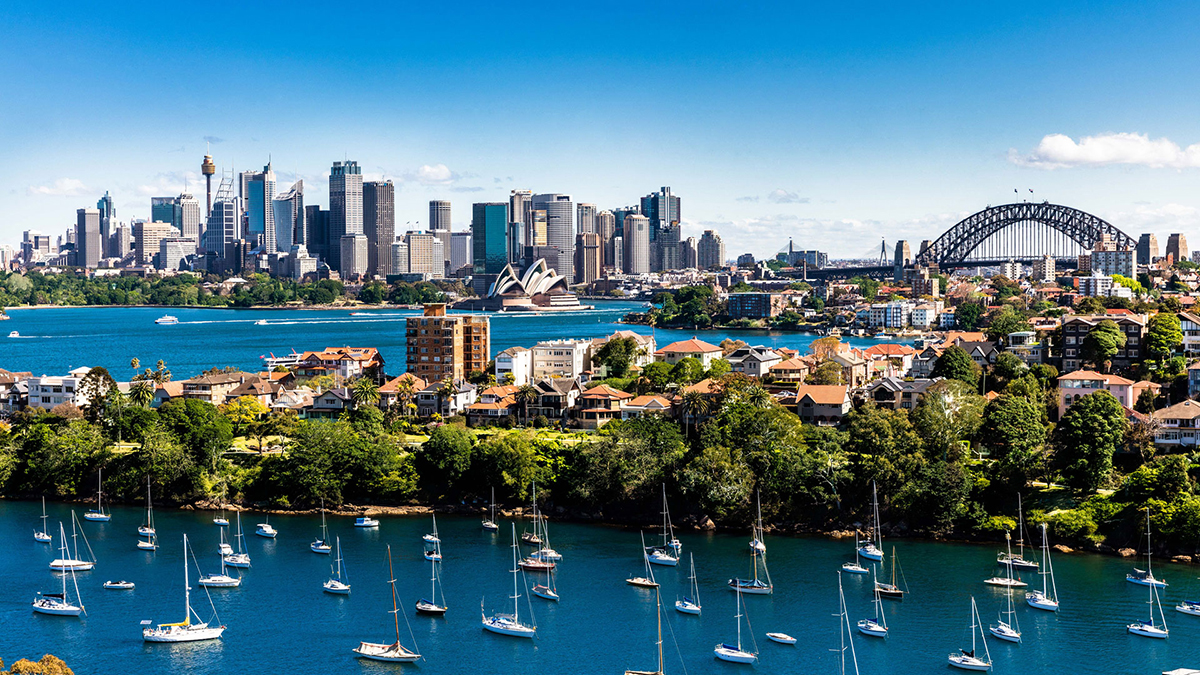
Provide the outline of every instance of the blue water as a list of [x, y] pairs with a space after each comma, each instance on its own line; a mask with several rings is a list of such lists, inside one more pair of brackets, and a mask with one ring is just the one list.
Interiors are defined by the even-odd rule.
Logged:
[[[175, 646], [142, 644], [139, 622], [182, 620], [182, 533], [187, 532], [204, 571], [213, 571], [218, 533], [209, 513], [160, 510], [156, 517], [162, 549], [152, 554], [134, 548], [141, 510], [116, 506], [111, 523], [83, 525], [99, 561], [97, 569], [78, 577], [88, 616], [78, 619], [33, 615], [29, 607], [36, 591], [56, 591], [59, 582], [46, 566], [57, 550], [31, 540], [41, 504], [0, 501], [0, 541], [6, 542], [0, 561], [0, 656], [7, 661], [54, 652], [80, 674], [170, 673], [227, 674], [418, 671], [428, 673], [614, 673], [655, 667], [655, 608], [653, 592], [627, 586], [623, 579], [642, 570], [637, 531], [592, 525], [551, 523], [552, 545], [566, 556], [557, 578], [561, 604], [531, 598], [539, 638], [529, 641], [482, 632], [478, 605], [485, 599], [489, 613], [505, 609], [512, 588], [509, 521], [498, 535], [483, 532], [474, 518], [439, 517], [448, 613], [442, 620], [415, 616], [412, 603], [428, 592], [429, 564], [422, 559], [420, 535], [430, 530], [426, 517], [383, 517], [379, 531], [356, 530], [348, 517], [331, 518], [331, 535], [340, 536], [353, 590], [348, 598], [320, 592], [332, 560], [307, 549], [319, 527], [319, 517], [271, 516], [279, 539], [246, 538], [254, 562], [239, 590], [212, 590], [212, 601], [227, 630], [221, 641]], [[1156, 641], [1127, 634], [1124, 624], [1147, 613], [1147, 590], [1124, 581], [1131, 562], [1090, 554], [1056, 555], [1054, 563], [1063, 610], [1056, 615], [1018, 605], [1024, 645], [988, 640], [996, 672], [1035, 675], [1090, 673], [1147, 675], [1171, 668], [1200, 665], [1200, 619], [1170, 610], [1180, 599], [1200, 596], [1194, 569], [1167, 563], [1155, 569], [1171, 583], [1164, 596], [1171, 638]], [[997, 573], [994, 547], [901, 540], [894, 542], [911, 595], [902, 602], [884, 601], [891, 636], [884, 640], [854, 636], [861, 673], [947, 673], [946, 654], [970, 645], [969, 604], [973, 593], [985, 622], [995, 621], [1005, 596], [980, 582]], [[757, 671], [780, 673], [836, 673], [837, 569], [852, 553], [852, 541], [774, 536], [767, 539], [775, 595], [744, 598], [750, 626], [743, 643], [761, 652]], [[685, 555], [695, 554], [703, 616], [678, 615], [671, 605], [687, 588], [687, 567], [655, 568], [666, 607], [664, 628], [667, 673], [732, 673], [745, 668], [712, 660], [713, 645], [735, 640], [734, 596], [724, 585], [728, 577], [748, 571], [748, 535], [680, 533]], [[350, 651], [361, 640], [388, 642], [394, 637], [384, 544], [392, 545], [402, 609], [401, 641], [412, 647], [406, 618], [425, 661], [415, 667], [359, 662]], [[843, 576], [851, 621], [872, 615], [868, 577]], [[767, 642], [765, 632], [782, 631], [801, 638], [795, 648]], [[110, 578], [137, 582], [135, 591], [111, 591], [100, 588]], [[212, 613], [203, 589], [195, 588], [192, 602], [204, 618]], [[50, 504], [51, 524], [70, 517], [68, 505]], [[244, 513], [243, 524], [250, 532], [260, 517]], [[522, 597], [521, 616], [527, 616], [529, 598]], [[647, 504], [648, 520], [658, 507]]]
[[[382, 353], [389, 373], [397, 374], [405, 369], [405, 320], [419, 311], [371, 311], [368, 316], [351, 316], [348, 310], [226, 310], [222, 309], [121, 307], [117, 308], [60, 308], [12, 310], [10, 321], [0, 322], [0, 369], [58, 375], [80, 366], [104, 366], [119, 380], [131, 375], [130, 358], [139, 357], [142, 369], [162, 358], [177, 380], [216, 366], [236, 366], [247, 370], [260, 367], [262, 356], [348, 345], [375, 347]], [[622, 328], [655, 335], [659, 346], [695, 335], [715, 345], [727, 337], [775, 347], [791, 347], [805, 352], [816, 335], [795, 332], [662, 330], [616, 323], [625, 313], [641, 310], [639, 302], [599, 302], [597, 310], [550, 314], [490, 314], [492, 355], [511, 346], [528, 346], [542, 339], [602, 337]], [[179, 325], [157, 325], [153, 321], [166, 313], [178, 317]], [[873, 340], [849, 339], [858, 347], [877, 343]], [[15, 330], [20, 338], [2, 337]], [[261, 319], [269, 325], [255, 325]]]

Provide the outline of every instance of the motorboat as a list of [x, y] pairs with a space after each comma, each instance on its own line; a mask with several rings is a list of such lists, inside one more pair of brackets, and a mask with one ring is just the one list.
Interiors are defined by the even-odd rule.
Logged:
[[380, 523], [377, 519], [366, 517], [357, 517], [353, 526], [361, 528], [375, 528], [379, 527]]
[[180, 323], [177, 317], [170, 315], [165, 315], [155, 320], [155, 323], [161, 325], [174, 325]]
[[[150, 621], [143, 621], [143, 641], [155, 643], [181, 643], [217, 639], [221, 637], [226, 627], [222, 625], [211, 625], [207, 622], [192, 622], [193, 615], [199, 620], [199, 617], [190, 605], [190, 585], [188, 581], [188, 556], [189, 552], [187, 534], [183, 538], [184, 555], [183, 555], [185, 602], [185, 618], [181, 622], [162, 624], [150, 628]], [[213, 614], [215, 619], [216, 613], [214, 605]]]
[[133, 590], [135, 586], [134, 582], [123, 581], [107, 581], [103, 584], [103, 588], [113, 590]]
[[782, 644], [790, 645], [794, 645], [798, 642], [796, 638], [784, 633], [776, 632], [772, 632], [765, 634], [771, 641]]

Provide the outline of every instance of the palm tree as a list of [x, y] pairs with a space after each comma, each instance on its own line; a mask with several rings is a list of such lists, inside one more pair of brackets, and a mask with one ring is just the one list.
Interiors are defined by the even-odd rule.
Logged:
[[414, 379], [410, 376], [402, 376], [397, 385], [397, 396], [403, 407], [404, 414], [408, 415], [410, 408], [410, 404], [415, 395]]
[[709, 409], [709, 401], [707, 397], [699, 391], [693, 390], [686, 390], [682, 396], [682, 411], [684, 419], [685, 431], [685, 437], [687, 434], [690, 417], [707, 413]]
[[[436, 392], [438, 400], [438, 414], [442, 413], [443, 406], [446, 399], [452, 399], [458, 394], [458, 389], [451, 378], [448, 378], [441, 383]], [[449, 410], [446, 411], [448, 417]]]
[[362, 405], [377, 405], [380, 399], [379, 387], [373, 380], [364, 377], [355, 381], [351, 388], [351, 398], [356, 408]]
[[149, 380], [142, 380], [133, 384], [130, 391], [130, 399], [134, 404], [145, 408], [149, 408], [154, 399], [155, 393], [155, 389]]
[[539, 394], [538, 389], [527, 383], [520, 386], [514, 395], [514, 399], [522, 405], [525, 421], [525, 425], [528, 426], [529, 420], [529, 405], [537, 401]]

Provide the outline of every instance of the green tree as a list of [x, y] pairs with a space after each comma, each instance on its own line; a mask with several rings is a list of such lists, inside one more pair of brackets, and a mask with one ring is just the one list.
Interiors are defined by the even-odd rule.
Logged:
[[1112, 457], [1124, 439], [1128, 424], [1121, 403], [1108, 391], [1098, 391], [1074, 401], [1054, 430], [1054, 465], [1061, 473], [1067, 485], [1079, 491], [1094, 492], [1106, 481], [1112, 469]]
[[979, 366], [975, 363], [967, 352], [957, 345], [947, 347], [935, 362], [932, 372], [932, 376], [958, 380], [968, 385], [974, 390], [978, 385]]
[[1092, 364], [1103, 372], [1107, 372], [1111, 364], [1111, 359], [1126, 345], [1126, 335], [1114, 321], [1106, 319], [1101, 321], [1091, 328], [1084, 339], [1081, 352], [1084, 360]]
[[1151, 317], [1145, 341], [1145, 349], [1151, 358], [1162, 361], [1170, 357], [1182, 342], [1183, 338], [1180, 321], [1177, 315], [1173, 313], [1161, 311]]
[[1004, 394], [987, 405], [980, 435], [981, 444], [989, 451], [991, 459], [996, 460], [998, 472], [1004, 481], [1014, 487], [1020, 489], [1044, 468], [1047, 432], [1042, 420], [1043, 412], [1033, 401], [1024, 397]]

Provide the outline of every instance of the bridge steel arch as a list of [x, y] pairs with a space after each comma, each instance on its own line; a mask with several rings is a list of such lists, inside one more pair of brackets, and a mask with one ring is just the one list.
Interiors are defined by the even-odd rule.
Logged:
[[968, 261], [971, 254], [992, 236], [1013, 225], [1029, 223], [1037, 223], [1055, 230], [1069, 238], [1085, 250], [1090, 250], [1105, 234], [1109, 235], [1119, 248], [1133, 248], [1137, 245], [1134, 239], [1103, 219], [1072, 207], [1043, 202], [1039, 203], [1016, 203], [989, 207], [960, 221], [917, 255], [914, 262], [921, 265], [954, 266]]

